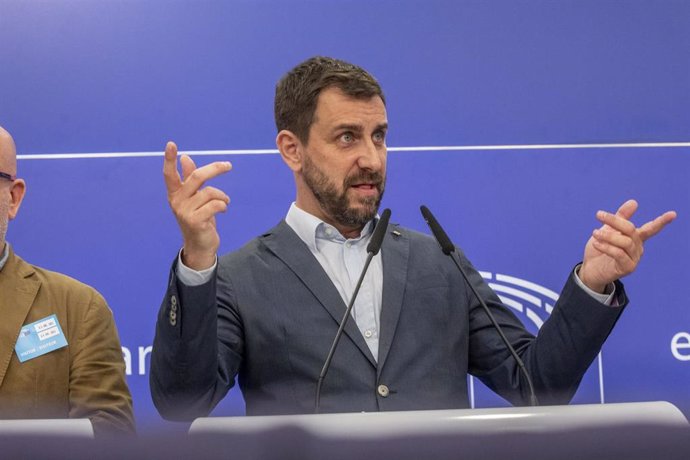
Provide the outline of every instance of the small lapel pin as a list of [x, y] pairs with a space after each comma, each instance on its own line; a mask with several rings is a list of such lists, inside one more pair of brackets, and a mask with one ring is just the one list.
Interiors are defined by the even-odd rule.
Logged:
[[401, 236], [401, 233], [397, 230], [393, 230], [392, 233], [395, 237], [397, 237]]

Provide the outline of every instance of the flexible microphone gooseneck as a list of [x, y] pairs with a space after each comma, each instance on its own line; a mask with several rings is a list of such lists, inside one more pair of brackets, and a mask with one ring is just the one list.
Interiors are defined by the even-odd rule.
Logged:
[[531, 377], [523, 362], [505, 335], [497, 321], [484, 301], [470, 281], [465, 271], [459, 263], [458, 256], [455, 251], [455, 247], [446, 233], [430, 211], [426, 206], [422, 205], [420, 208], [422, 214], [437, 241], [441, 247], [442, 252], [450, 257], [462, 275], [471, 290], [480, 303], [490, 320], [493, 326], [496, 330], [513, 357], [527, 381], [530, 393], [530, 406], [538, 406], [538, 401], [534, 389]]
[[371, 261], [375, 255], [379, 252], [387, 229], [391, 214], [390, 209], [385, 209], [382, 214], [375, 228], [371, 238], [367, 246], [368, 255], [352, 296], [341, 321], [340, 325], [325, 361], [317, 382], [315, 398], [315, 413], [319, 413], [320, 405], [321, 387], [330, 366], [333, 356], [344, 330], [346, 323], [351, 315], [351, 311]]

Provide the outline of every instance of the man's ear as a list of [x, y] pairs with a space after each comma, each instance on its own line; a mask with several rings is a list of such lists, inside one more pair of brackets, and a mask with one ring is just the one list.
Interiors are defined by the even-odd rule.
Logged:
[[23, 179], [16, 179], [11, 186], [10, 191], [10, 197], [9, 210], [8, 215], [10, 220], [14, 219], [18, 213], [20, 207], [26, 191], [26, 187], [25, 183]]
[[302, 144], [298, 137], [292, 132], [288, 130], [281, 130], [276, 137], [276, 144], [283, 160], [294, 173], [302, 169]]

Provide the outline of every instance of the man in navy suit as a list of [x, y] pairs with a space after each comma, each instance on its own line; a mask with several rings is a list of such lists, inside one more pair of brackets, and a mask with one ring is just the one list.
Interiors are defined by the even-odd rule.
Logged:
[[[203, 183], [230, 170], [229, 162], [217, 162], [198, 168], [187, 155], [180, 158], [182, 176], [177, 172], [177, 147], [171, 142], [166, 146], [164, 174], [169, 200], [185, 242], [172, 267], [168, 289], [159, 313], [151, 363], [151, 386], [155, 405], [165, 418], [182, 420], [207, 415], [232, 386], [237, 376], [250, 414], [313, 413], [317, 378], [365, 259], [385, 185], [387, 116], [384, 95], [377, 81], [362, 68], [336, 59], [315, 57], [296, 66], [277, 84], [275, 102], [278, 150], [295, 177], [296, 197], [283, 221], [236, 252], [216, 258], [220, 240], [213, 217], [227, 208], [230, 198], [222, 191]], [[328, 412], [459, 408], [468, 406], [466, 377], [469, 372], [514, 404], [525, 403], [529, 394], [523, 375], [458, 272], [431, 237], [391, 224], [379, 254], [373, 259], [322, 390], [321, 411]], [[479, 290], [532, 375], [537, 395], [542, 403], [567, 403], [628, 301], [619, 279], [636, 269], [646, 239], [657, 233], [676, 216], [671, 211], [638, 228], [630, 220], [638, 205], [631, 199], [613, 213], [596, 213], [603, 226], [594, 231], [585, 248], [584, 259], [569, 276], [556, 308], [534, 338], [498, 299], [463, 255], [461, 261], [470, 275], [470, 282]]]

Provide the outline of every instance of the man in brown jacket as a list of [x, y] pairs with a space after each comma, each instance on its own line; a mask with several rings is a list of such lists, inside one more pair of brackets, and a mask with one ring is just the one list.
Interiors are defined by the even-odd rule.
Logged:
[[[9, 133], [0, 127], [0, 316], [0, 418], [23, 419], [34, 418], [90, 418], [96, 436], [119, 433], [134, 433], [134, 425], [131, 396], [125, 380], [125, 368], [120, 343], [111, 312], [102, 296], [92, 288], [66, 276], [30, 265], [17, 256], [5, 239], [8, 222], [16, 217], [26, 189], [25, 181], [16, 178], [16, 152], [14, 143]], [[34, 328], [44, 341], [40, 345], [21, 352], [21, 347]], [[45, 340], [46, 333], [30, 325], [40, 321], [52, 329], [47, 334], [63, 335], [67, 345], [60, 346], [61, 340]]]

